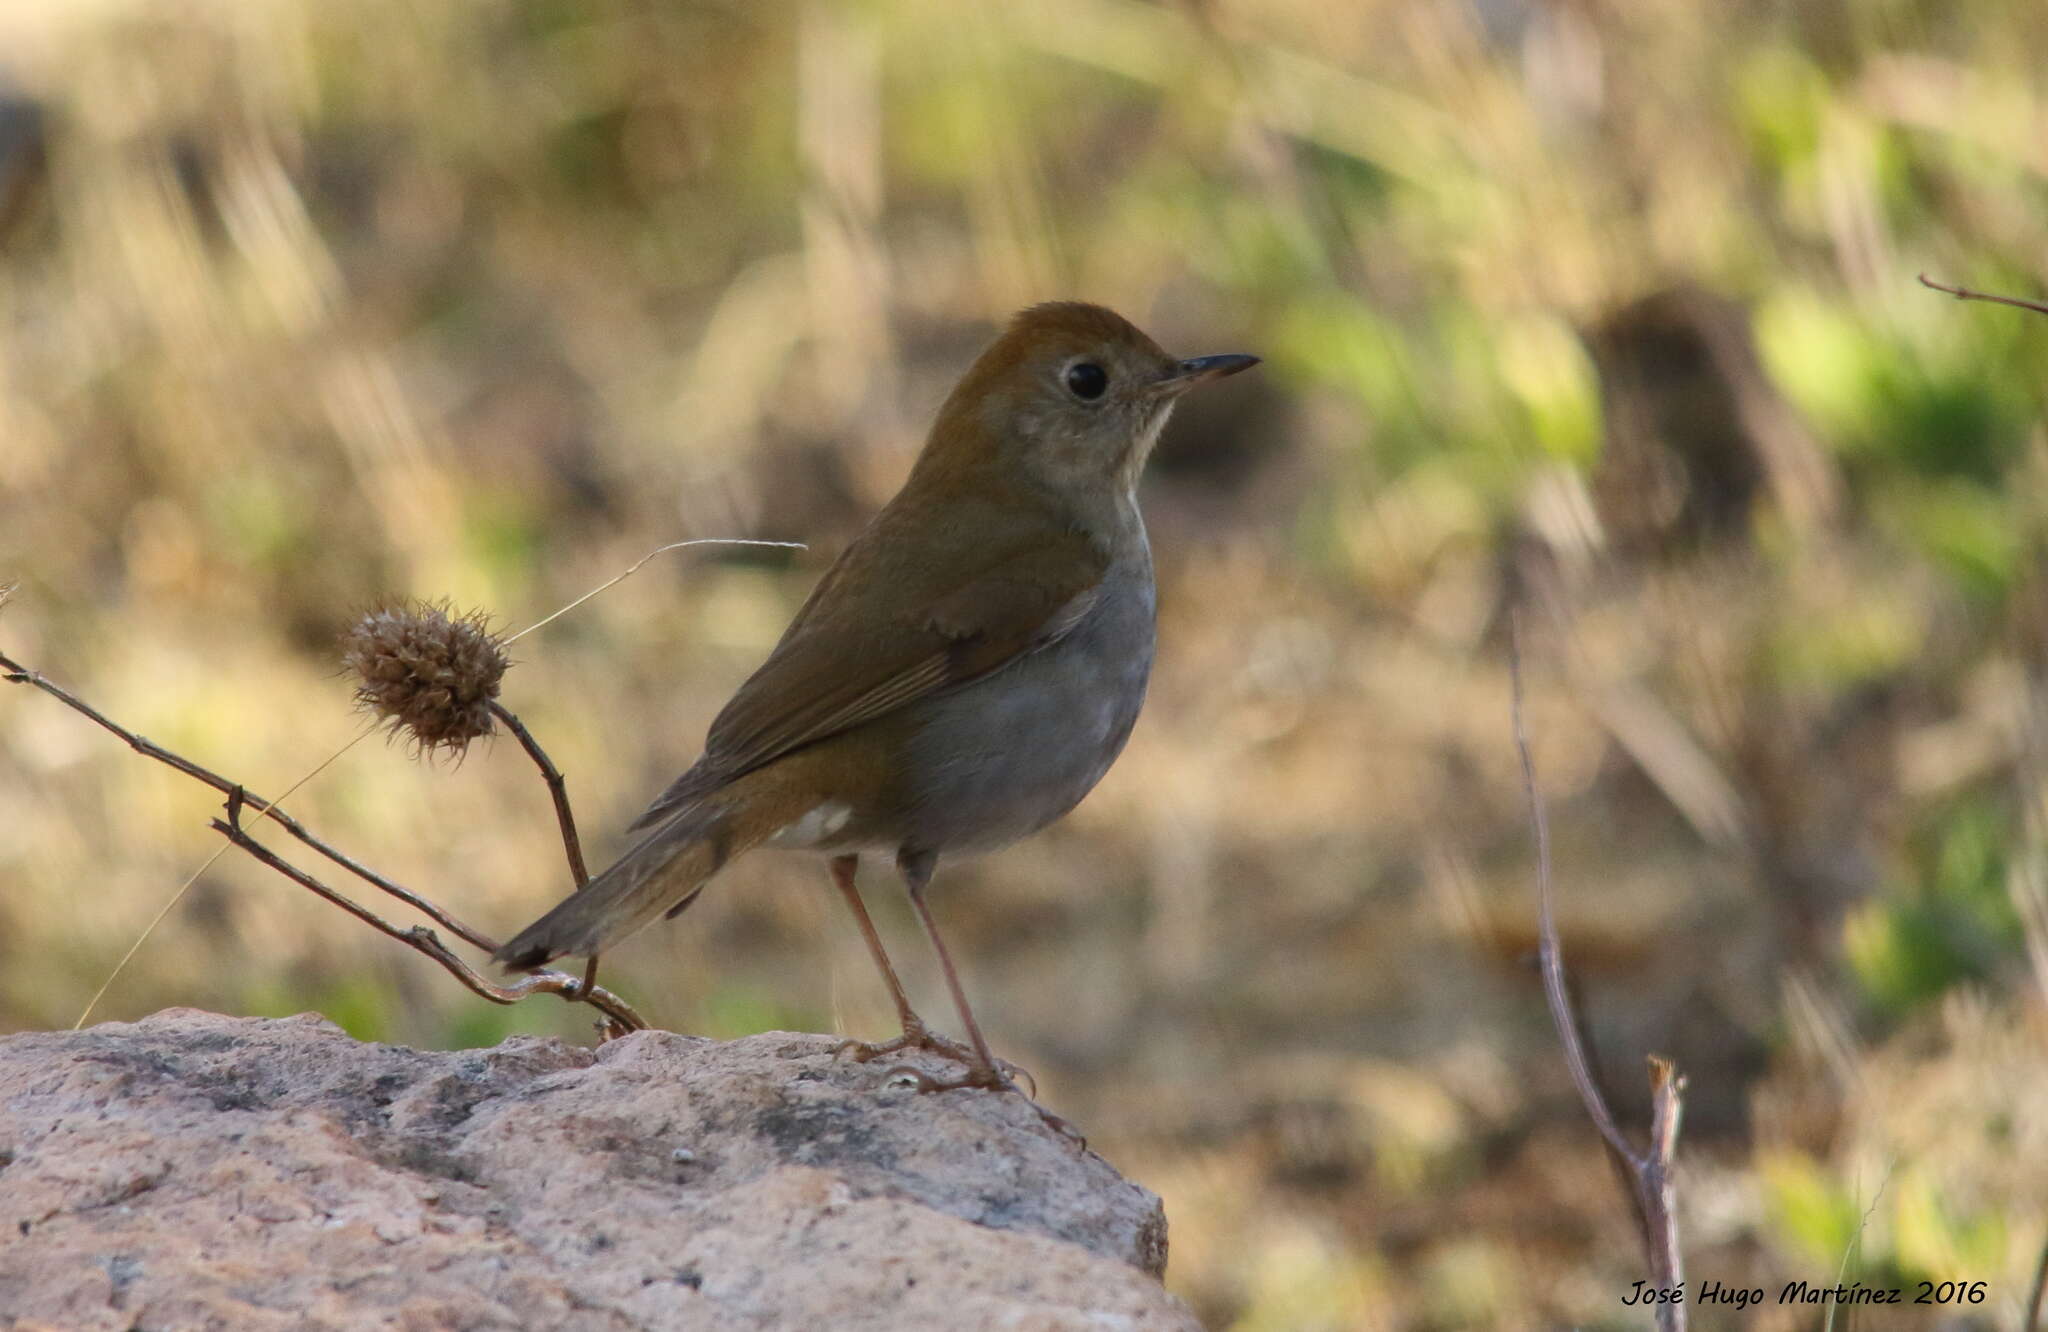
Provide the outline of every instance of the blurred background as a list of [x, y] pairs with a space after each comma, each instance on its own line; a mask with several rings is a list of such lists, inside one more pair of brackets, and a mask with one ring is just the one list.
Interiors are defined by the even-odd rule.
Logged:
[[[1984, 1304], [1837, 1318], [1836, 1326], [2016, 1327], [2048, 1230], [2048, 894], [2041, 641], [2048, 630], [2048, 317], [1937, 296], [1915, 274], [2039, 299], [2048, 272], [2048, 8], [2025, 0], [1354, 0], [679, 3], [675, 0], [197, 0], [55, 4], [0, 5], [0, 583], [19, 578], [0, 645], [153, 739], [274, 795], [357, 733], [335, 640], [360, 612], [397, 596], [446, 597], [521, 629], [668, 541], [720, 535], [806, 541], [809, 551], [678, 551], [518, 644], [504, 696], [565, 768], [593, 863], [604, 863], [839, 548], [900, 481], [943, 392], [1013, 308], [1056, 296], [1113, 304], [1181, 355], [1253, 350], [1266, 364], [1185, 404], [1145, 484], [1162, 585], [1161, 654], [1149, 707], [1123, 760], [1073, 817], [1015, 849], [944, 868], [935, 897], [993, 1040], [1114, 1163], [1165, 1196], [1175, 1288], [1219, 1329], [1642, 1326], [1619, 1301], [1642, 1272], [1631, 1220], [1559, 1060], [1533, 968], [1533, 848], [1509, 722], [1508, 612], [1520, 608], [1531, 742], [1552, 813], [1562, 926], [1596, 1061], [1628, 1126], [1645, 1118], [1644, 1054], [1668, 1053], [1690, 1078], [1680, 1217], [1696, 1283], [1985, 1281]], [[68, 1026], [180, 883], [214, 851], [213, 796], [28, 689], [0, 689], [0, 1031]], [[316, 1008], [365, 1038], [459, 1047], [531, 1030], [589, 1040], [589, 1013], [546, 998], [500, 1010], [251, 861], [229, 854], [201, 874], [94, 1011], [115, 1020], [178, 1004], [265, 1015]], [[766, 853], [732, 867], [687, 916], [606, 957], [606, 977], [661, 1026], [723, 1036], [782, 1026], [887, 1036], [892, 1012], [820, 863]], [[379, 741], [358, 746], [288, 802], [314, 828], [492, 933], [509, 933], [568, 889], [544, 789], [504, 739], [435, 765]], [[894, 880], [870, 866], [870, 900], [927, 1013], [949, 1011]], [[1770, 1303], [1745, 1326], [1817, 1328], [1818, 1310]]]

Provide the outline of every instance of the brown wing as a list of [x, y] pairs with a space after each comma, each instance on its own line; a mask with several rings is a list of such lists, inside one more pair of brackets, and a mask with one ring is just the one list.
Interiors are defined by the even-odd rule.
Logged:
[[[703, 757], [635, 822], [635, 828], [650, 824], [713, 788], [799, 749], [894, 711], [917, 699], [980, 677], [1068, 632], [1093, 604], [1109, 559], [1094, 543], [1078, 533], [1038, 529], [1022, 540], [963, 542], [968, 556], [932, 567], [929, 542], [892, 540], [900, 516], [886, 513], [829, 570], [770, 656], [739, 690], [712, 724]], [[953, 530], [970, 533], [963, 514]]]

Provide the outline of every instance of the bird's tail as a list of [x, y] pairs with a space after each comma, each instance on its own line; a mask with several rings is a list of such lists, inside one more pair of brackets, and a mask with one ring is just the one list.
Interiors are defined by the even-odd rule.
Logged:
[[727, 862], [772, 835], [797, 815], [769, 793], [729, 788], [680, 809], [657, 825], [619, 860], [498, 949], [492, 960], [516, 970], [531, 970], [564, 955], [592, 956], [614, 945], [660, 917], [677, 914], [694, 900], [710, 877]]

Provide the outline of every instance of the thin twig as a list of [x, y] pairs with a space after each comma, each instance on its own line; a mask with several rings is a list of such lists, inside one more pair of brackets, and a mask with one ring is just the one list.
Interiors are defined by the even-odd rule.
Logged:
[[[1627, 1172], [1652, 1279], [1660, 1290], [1676, 1290], [1684, 1275], [1678, 1236], [1673, 1172], [1685, 1081], [1668, 1060], [1654, 1055], [1648, 1058], [1653, 1110], [1649, 1148], [1639, 1152], [1623, 1136], [1591, 1072], [1567, 990], [1561, 942], [1554, 915], [1547, 814], [1540, 794], [1524, 719], [1519, 615], [1511, 611], [1508, 642], [1512, 728], [1534, 832], [1539, 910], [1539, 953], [1547, 1006], [1560, 1039], [1571, 1078], [1586, 1112], [1608, 1147]], [[1661, 1332], [1683, 1332], [1687, 1325], [1686, 1305], [1664, 1300], [1655, 1305], [1655, 1316]]]
[[502, 642], [509, 644], [542, 627], [631, 576], [659, 555], [678, 549], [703, 545], [724, 545], [778, 548], [802, 550], [807, 548], [804, 543], [734, 538], [699, 538], [670, 543], [650, 552], [623, 572], [565, 605], [537, 622], [505, 638]]
[[[1654, 1199], [1655, 1205], [1646, 1209], [1645, 1223], [1653, 1277], [1661, 1289], [1676, 1290], [1684, 1283], [1683, 1262], [1677, 1227], [1674, 1163], [1683, 1105], [1682, 1096], [1685, 1080], [1667, 1058], [1651, 1054], [1648, 1059], [1652, 1101], [1652, 1121], [1649, 1150], [1640, 1157], [1640, 1190], [1647, 1202]], [[1685, 1321], [1681, 1312], [1677, 1325], [1683, 1327]]]
[[123, 727], [54, 682], [0, 653], [0, 679], [37, 687], [125, 741], [133, 749], [227, 795], [227, 820], [213, 819], [210, 825], [250, 855], [387, 935], [407, 944], [439, 963], [471, 991], [495, 1003], [510, 1004], [534, 993], [555, 993], [571, 1001], [589, 1002], [606, 1016], [608, 1035], [646, 1028], [647, 1024], [623, 999], [585, 980], [555, 971], [537, 971], [509, 985], [497, 985], [483, 978], [447, 948], [433, 929], [418, 926], [400, 929], [281, 857], [250, 835], [240, 824], [245, 808], [273, 821], [304, 844], [388, 894], [418, 910], [474, 947], [495, 953], [498, 941], [460, 921], [427, 899], [381, 875], [318, 838], [296, 820], [246, 788]]
[[240, 824], [240, 811], [246, 799], [239, 790], [229, 796], [226, 819], [212, 818], [211, 826], [251, 856], [382, 933], [433, 959], [473, 993], [494, 1003], [510, 1005], [536, 993], [553, 993], [597, 1007], [615, 1027], [631, 1030], [646, 1030], [647, 1024], [628, 1003], [600, 986], [585, 991], [581, 979], [559, 971], [545, 970], [532, 973], [509, 985], [498, 985], [483, 977], [454, 954], [431, 928], [419, 925], [401, 929], [289, 862], [252, 837]]
[[579, 889], [586, 885], [589, 878], [562, 774], [517, 716], [493, 699], [489, 705], [492, 714], [512, 732], [539, 769], [551, 795], [574, 884]]
[[1511, 625], [1509, 648], [1512, 723], [1524, 786], [1529, 798], [1535, 840], [1539, 914], [1539, 957], [1547, 1004], [1559, 1032], [1572, 1081], [1593, 1122], [1608, 1146], [1633, 1168], [1637, 1158], [1636, 1150], [1624, 1138], [1593, 1078], [1589, 1062], [1575, 1022], [1566, 983], [1561, 944], [1555, 920], [1547, 813], [1541, 800], [1523, 716], [1519, 619]]
[[[136, 938], [88, 1001], [73, 1023], [72, 1031], [81, 1030], [96, 1008], [148, 939], [184, 898], [192, 887], [231, 847], [224, 843], [188, 875]], [[261, 806], [256, 812], [260, 815], [289, 798], [373, 732], [375, 726], [366, 726], [354, 737], [290, 785], [276, 799]]]
[[1981, 292], [1958, 286], [1953, 286], [1934, 281], [1921, 272], [1917, 280], [1924, 286], [1965, 301], [1972, 300], [1996, 303], [2048, 315], [2048, 304], [2020, 298]]
[[[1897, 1166], [1897, 1156], [1887, 1161], [1885, 1170], [1873, 1195], [1861, 1214], [1854, 1232], [1845, 1246], [1836, 1273], [1837, 1286], [1846, 1283], [1852, 1263], [1860, 1259], [1865, 1234]], [[1833, 1332], [1841, 1305], [1830, 1303], [1825, 1311], [1821, 1332]], [[1856, 1191], [1860, 1193], [1860, 1171], [1855, 1180]]]
[[2048, 1241], [2045, 1241], [2033, 1276], [2026, 1306], [2026, 1311], [2020, 1326], [2022, 1332], [2033, 1332], [2040, 1327], [2040, 1315], [2043, 1304], [2044, 1290], [2048, 1290]]
[[[497, 945], [489, 936], [471, 927], [427, 899], [380, 874], [317, 837], [292, 816], [254, 793], [246, 793], [245, 800], [297, 839], [345, 869], [424, 914], [472, 946], [493, 952]], [[0, 679], [31, 685], [52, 696], [125, 741], [135, 751], [163, 763], [228, 796], [245, 788], [206, 768], [160, 746], [117, 723], [49, 679], [0, 653]]]

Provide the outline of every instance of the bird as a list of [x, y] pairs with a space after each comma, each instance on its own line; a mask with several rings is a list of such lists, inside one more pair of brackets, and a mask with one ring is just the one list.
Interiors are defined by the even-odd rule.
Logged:
[[[599, 954], [657, 919], [682, 913], [720, 868], [756, 846], [822, 853], [896, 1007], [902, 1034], [888, 1042], [848, 1044], [861, 1061], [910, 1048], [935, 1052], [966, 1070], [945, 1080], [902, 1069], [923, 1090], [1014, 1088], [1007, 1064], [992, 1055], [934, 920], [926, 893], [940, 858], [995, 850], [1048, 826], [1092, 791], [1123, 749], [1141, 710], [1154, 657], [1156, 597], [1151, 552], [1135, 489], [1175, 403], [1189, 390], [1259, 363], [1246, 353], [1176, 359], [1127, 319], [1100, 305], [1061, 300], [1018, 312], [946, 397], [902, 487], [830, 565], [768, 656], [713, 720], [701, 755], [630, 827], [642, 835], [619, 859], [496, 951], [495, 962], [532, 971], [563, 955], [590, 958], [589, 986]], [[969, 1044], [943, 1037], [915, 1013], [855, 883], [861, 854], [891, 855], [940, 968]]]

